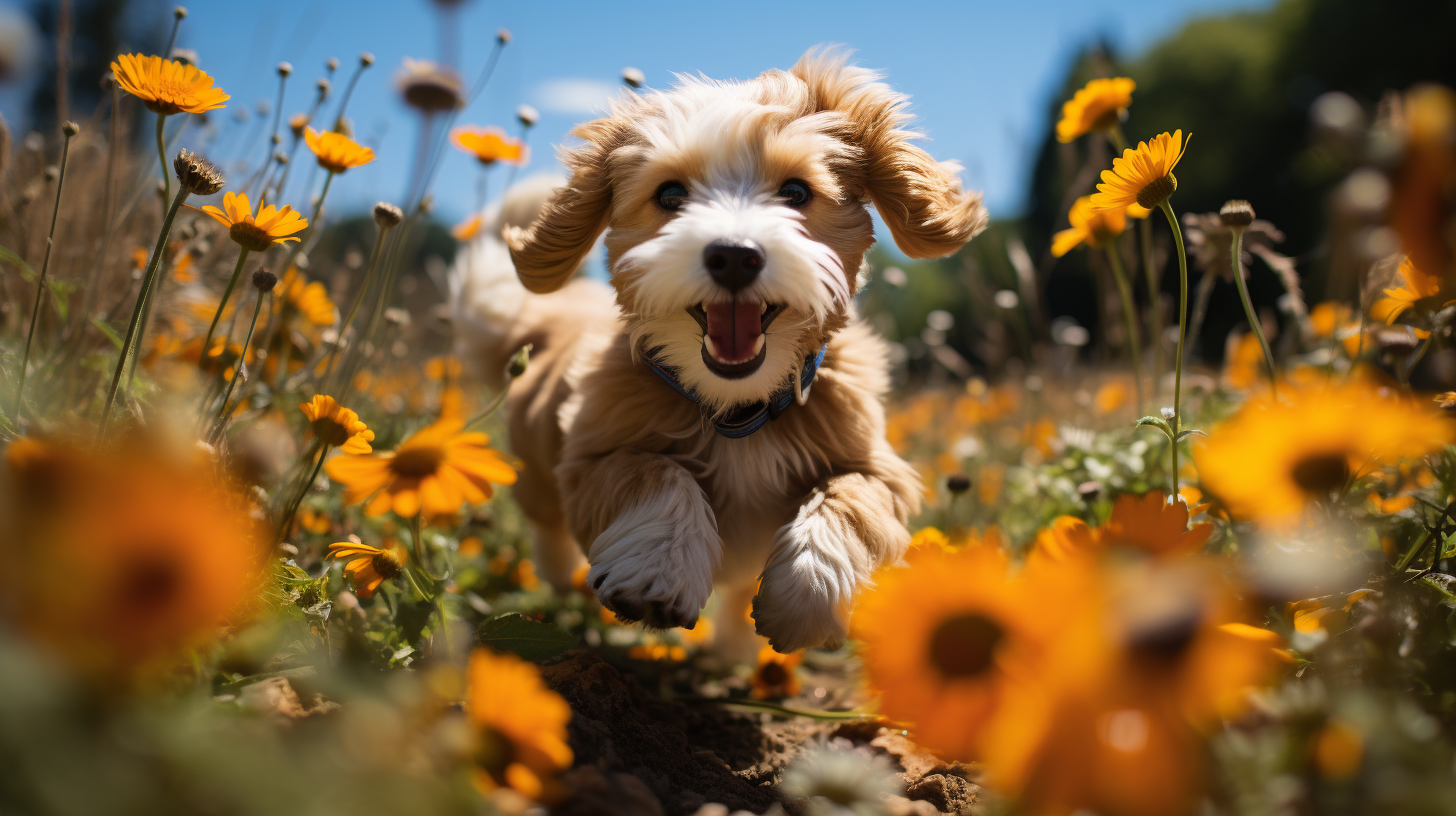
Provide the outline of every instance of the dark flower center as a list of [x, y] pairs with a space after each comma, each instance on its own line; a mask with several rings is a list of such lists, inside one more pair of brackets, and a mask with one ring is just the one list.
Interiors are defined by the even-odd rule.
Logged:
[[229, 232], [232, 240], [250, 251], [265, 251], [273, 244], [273, 240], [265, 230], [250, 222], [238, 222], [231, 225]]
[[488, 773], [499, 785], [505, 785], [505, 770], [515, 759], [515, 748], [513, 742], [496, 728], [485, 726], [478, 731], [476, 750], [474, 756], [476, 764]]
[[1171, 173], [1146, 185], [1137, 195], [1136, 199], [1138, 204], [1148, 209], [1155, 209], [1165, 201], [1176, 191], [1177, 185], [1176, 177]]
[[768, 687], [775, 688], [784, 685], [790, 676], [782, 664], [777, 662], [769, 662], [759, 667], [758, 677], [761, 684]]
[[371, 565], [378, 574], [387, 580], [396, 577], [401, 573], [402, 569], [398, 556], [386, 549], [372, 556]]
[[405, 478], [421, 479], [435, 474], [444, 460], [444, 450], [437, 446], [423, 446], [399, 450], [389, 463], [389, 469], [398, 476]]
[[1174, 664], [1185, 654], [1197, 635], [1202, 621], [1202, 609], [1196, 604], [1190, 604], [1174, 612], [1135, 624], [1128, 630], [1126, 644], [1134, 658], [1154, 665], [1167, 666]]
[[1321, 496], [1325, 496], [1335, 490], [1343, 488], [1350, 476], [1350, 471], [1347, 457], [1342, 453], [1322, 453], [1305, 457], [1297, 462], [1292, 469], [1291, 474], [1293, 481], [1308, 493]]
[[930, 662], [947, 678], [967, 678], [985, 673], [993, 664], [996, 650], [1006, 631], [990, 618], [977, 614], [966, 614], [947, 619], [940, 623], [931, 634], [928, 649]]
[[350, 434], [343, 425], [331, 418], [321, 417], [313, 422], [312, 426], [315, 434], [322, 442], [332, 447], [337, 447], [348, 441]]
[[118, 604], [121, 608], [140, 614], [152, 614], [172, 603], [178, 594], [182, 584], [182, 574], [177, 562], [161, 554], [153, 552], [144, 554], [122, 567], [118, 591]]

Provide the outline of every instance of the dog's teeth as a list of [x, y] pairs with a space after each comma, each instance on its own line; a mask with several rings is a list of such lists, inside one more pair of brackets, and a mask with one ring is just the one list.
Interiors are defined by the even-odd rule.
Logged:
[[722, 359], [718, 353], [713, 341], [712, 341], [711, 336], [705, 335], [704, 340], [708, 354], [716, 359]]
[[760, 315], [766, 313], [769, 304], [765, 301], [760, 304]]
[[755, 344], [752, 356], [757, 356], [763, 349], [765, 345], [765, 335], [759, 335]]

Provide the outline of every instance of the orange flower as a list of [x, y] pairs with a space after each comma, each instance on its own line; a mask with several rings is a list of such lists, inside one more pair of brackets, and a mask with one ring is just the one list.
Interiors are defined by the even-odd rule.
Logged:
[[148, 109], [164, 116], [185, 112], [200, 113], [224, 107], [230, 96], [214, 86], [213, 78], [194, 66], [153, 56], [139, 54], [122, 55], [111, 63], [111, 71], [118, 85], [128, 93], [142, 100]]
[[460, 241], [469, 241], [478, 235], [484, 222], [482, 215], [477, 213], [473, 215], [464, 221], [451, 228], [451, 235]]
[[1372, 316], [1388, 324], [1393, 324], [1398, 317], [1422, 299], [1437, 296], [1440, 292], [1441, 280], [1438, 276], [1428, 274], [1416, 267], [1410, 258], [1405, 258], [1400, 265], [1398, 271], [1404, 283], [1401, 287], [1383, 290], [1386, 297], [1380, 299], [1371, 307]]
[[372, 452], [371, 442], [376, 436], [358, 417], [357, 413], [338, 404], [331, 396], [315, 395], [311, 402], [300, 404], [300, 408], [311, 422], [315, 436], [324, 444], [350, 454], [367, 454]]
[[492, 127], [465, 126], [454, 129], [450, 135], [451, 141], [458, 149], [473, 156], [482, 164], [487, 166], [499, 161], [523, 166], [529, 159], [529, 150], [521, 140], [508, 137], [501, 129]]
[[1054, 236], [1051, 250], [1054, 257], [1062, 257], [1078, 246], [1085, 245], [1090, 248], [1102, 248], [1125, 230], [1127, 213], [1125, 208], [1120, 210], [1094, 210], [1091, 205], [1091, 196], [1083, 196], [1075, 201], [1068, 214], [1070, 228], [1059, 232]]
[[1061, 117], [1056, 126], [1058, 142], [1068, 143], [1089, 132], [1111, 129], [1117, 122], [1119, 117], [1131, 103], [1131, 95], [1136, 86], [1135, 82], [1128, 78], [1102, 78], [1092, 80], [1063, 105]]
[[344, 502], [352, 504], [369, 500], [365, 510], [367, 516], [379, 515], [391, 509], [400, 516], [411, 517], [423, 511], [427, 516], [454, 513], [463, 503], [485, 502], [493, 493], [491, 483], [509, 485], [516, 482], [516, 472], [497, 452], [487, 447], [488, 437], [482, 433], [462, 433], [464, 421], [448, 417], [423, 428], [390, 453], [369, 455], [339, 455], [325, 465], [330, 478], [347, 486]]
[[328, 557], [340, 560], [348, 559], [343, 568], [354, 581], [356, 596], [365, 599], [371, 597], [385, 581], [399, 576], [403, 571], [404, 553], [393, 548], [383, 549], [348, 541], [331, 544], [328, 549]]
[[556, 773], [570, 766], [574, 756], [567, 743], [567, 725], [571, 718], [571, 709], [558, 694], [546, 687], [536, 666], [509, 654], [497, 654], [479, 647], [471, 655], [468, 669], [467, 716], [475, 732], [476, 744], [472, 753], [477, 769], [474, 781], [482, 791], [488, 792], [500, 787], [509, 787], [527, 798], [540, 799], [548, 790]]
[[304, 140], [316, 157], [319, 166], [332, 173], [342, 173], [349, 169], [367, 164], [374, 160], [375, 156], [373, 149], [359, 144], [344, 134], [331, 131], [321, 132], [309, 127], [304, 131]]
[[799, 693], [801, 685], [796, 673], [796, 669], [803, 659], [803, 650], [786, 655], [779, 653], [769, 646], [765, 646], [759, 652], [756, 666], [752, 679], [752, 696], [757, 699], [792, 697]]
[[229, 191], [224, 194], [222, 210], [213, 205], [203, 206], [200, 210], [224, 225], [228, 226], [231, 239], [249, 251], [263, 251], [275, 244], [301, 240], [296, 237], [288, 237], [308, 227], [308, 221], [289, 206], [278, 209], [272, 205], [263, 205], [255, 219], [247, 194]]
[[1097, 185], [1098, 192], [1091, 196], [1090, 205], [1095, 210], [1126, 210], [1134, 204], [1151, 209], [1163, 203], [1176, 190], [1177, 181], [1172, 172], [1183, 156], [1187, 146], [1181, 131], [1177, 130], [1173, 134], [1163, 133], [1148, 142], [1142, 142], [1135, 148], [1127, 148], [1122, 156], [1114, 159], [1112, 169], [1103, 171], [1101, 175], [1102, 183]]

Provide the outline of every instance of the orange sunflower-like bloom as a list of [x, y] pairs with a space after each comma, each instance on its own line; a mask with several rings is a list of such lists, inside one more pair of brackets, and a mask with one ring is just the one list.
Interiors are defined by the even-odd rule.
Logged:
[[263, 251], [275, 244], [301, 240], [296, 237], [288, 237], [308, 227], [308, 221], [289, 206], [279, 209], [271, 205], [262, 206], [255, 219], [247, 194], [229, 191], [224, 194], [222, 210], [213, 205], [202, 206], [201, 211], [228, 227], [231, 240], [251, 251]]
[[462, 433], [464, 421], [447, 417], [419, 431], [390, 453], [370, 455], [339, 455], [325, 465], [330, 478], [347, 486], [345, 501], [351, 504], [367, 500], [366, 515], [378, 515], [392, 509], [400, 516], [410, 517], [423, 511], [427, 515], [442, 515], [455, 512], [464, 503], [481, 503], [493, 496], [492, 483], [506, 485], [515, 484], [516, 472], [497, 452], [487, 447], [488, 437], [482, 433]]
[[1388, 324], [1393, 324], [1399, 316], [1411, 308], [1420, 300], [1434, 297], [1440, 294], [1442, 280], [1439, 277], [1425, 273], [1413, 263], [1410, 258], [1405, 258], [1397, 269], [1403, 282], [1402, 286], [1382, 290], [1385, 296], [1375, 302], [1371, 310], [1373, 317]]
[[285, 315], [297, 314], [314, 327], [332, 326], [337, 316], [336, 306], [327, 294], [327, 290], [321, 282], [308, 280], [293, 266], [289, 266], [275, 288], [274, 294], [277, 305], [276, 311]]
[[883, 568], [876, 573], [874, 583], [857, 601], [852, 621], [853, 636], [859, 641], [868, 683], [879, 695], [883, 715], [910, 728], [916, 741], [947, 759], [994, 763], [995, 784], [1014, 787], [1027, 771], [1024, 764], [1051, 726], [1052, 701], [1059, 695], [1058, 683], [1072, 675], [1057, 660], [1089, 665], [1096, 655], [1085, 650], [1088, 615], [1068, 614], [1067, 605], [1083, 597], [1071, 583], [1061, 586], [1062, 573], [1045, 572], [1015, 577], [1003, 549], [982, 545], [951, 552], [928, 550], [907, 561], [908, 566]]
[[311, 402], [300, 404], [300, 408], [310, 421], [315, 436], [326, 445], [337, 448], [347, 454], [367, 454], [372, 452], [371, 442], [376, 436], [353, 410], [341, 406], [329, 395], [315, 395]]
[[481, 164], [490, 165], [498, 161], [523, 166], [529, 159], [529, 150], [521, 140], [509, 137], [501, 129], [493, 127], [464, 126], [453, 129], [449, 138], [458, 149], [475, 157]]
[[398, 577], [403, 572], [404, 554], [395, 548], [384, 549], [347, 541], [331, 544], [328, 549], [328, 557], [345, 561], [344, 570], [353, 580], [357, 597], [365, 599], [370, 598], [385, 581]]
[[192, 648], [201, 647], [220, 635], [224, 626], [244, 618], [266, 574], [269, 537], [253, 514], [248, 498], [219, 476], [212, 464], [190, 451], [175, 452], [157, 439], [133, 439], [114, 449], [81, 448], [62, 443], [19, 439], [8, 446], [0, 471], [0, 597], [0, 611], [19, 629], [87, 675], [121, 683], [171, 668]]
[[331, 131], [320, 132], [310, 127], [304, 131], [304, 139], [308, 147], [315, 155], [319, 166], [333, 173], [342, 173], [350, 169], [370, 163], [376, 156], [371, 148], [359, 144], [344, 134]]
[[1203, 489], [1222, 500], [1234, 518], [1282, 526], [1298, 522], [1307, 504], [1345, 490], [1352, 477], [1370, 473], [1372, 469], [1429, 454], [1456, 440], [1456, 424], [1428, 402], [1409, 399], [1393, 391], [1358, 381], [1342, 384], [1315, 381], [1281, 392], [1281, 401], [1265, 395], [1252, 398], [1238, 412], [1193, 449]]
[[1110, 129], [1131, 103], [1131, 96], [1137, 84], [1131, 79], [1119, 77], [1094, 79], [1078, 91], [1063, 105], [1061, 117], [1056, 126], [1058, 142], [1068, 143], [1090, 132]]
[[538, 800], [549, 794], [557, 773], [571, 765], [573, 754], [567, 743], [567, 725], [571, 718], [571, 710], [563, 698], [545, 686], [535, 665], [508, 654], [498, 654], [480, 647], [472, 653], [468, 668], [467, 715], [475, 734], [476, 785], [485, 792], [507, 787], [528, 798]]
[[765, 646], [759, 652], [756, 666], [752, 679], [752, 696], [757, 699], [793, 697], [798, 694], [801, 688], [801, 684], [796, 672], [798, 665], [802, 662], [804, 653], [800, 651], [786, 655], [778, 653], [770, 646]]
[[1121, 157], [1114, 159], [1113, 168], [1102, 172], [1098, 192], [1091, 196], [1090, 205], [1095, 210], [1123, 211], [1135, 204], [1150, 210], [1162, 204], [1176, 190], [1177, 181], [1172, 171], [1181, 159], [1187, 146], [1180, 129], [1172, 134], [1164, 133], [1147, 142], [1140, 142], [1136, 148], [1127, 148]]
[[194, 66], [154, 56], [138, 54], [123, 55], [111, 63], [111, 71], [118, 85], [128, 93], [142, 100], [148, 109], [163, 116], [181, 113], [200, 113], [224, 107], [230, 96], [215, 86], [213, 78]]
[[1090, 248], [1102, 248], [1126, 229], [1127, 210], [1096, 210], [1092, 208], [1089, 195], [1075, 200], [1068, 214], [1069, 228], [1058, 232], [1053, 238], [1052, 253], [1055, 257], [1062, 257], [1078, 246], [1084, 245]]
[[1114, 549], [1121, 549], [1157, 558], [1194, 554], [1201, 550], [1213, 532], [1212, 525], [1205, 522], [1189, 526], [1189, 508], [1181, 501], [1169, 503], [1164, 492], [1155, 491], [1142, 496], [1124, 494], [1115, 501], [1108, 521], [1095, 529], [1081, 519], [1069, 516], [1060, 517], [1038, 534], [1028, 561], [1032, 568], [1040, 568], [1049, 562], [1065, 562], [1084, 557], [1100, 555]]

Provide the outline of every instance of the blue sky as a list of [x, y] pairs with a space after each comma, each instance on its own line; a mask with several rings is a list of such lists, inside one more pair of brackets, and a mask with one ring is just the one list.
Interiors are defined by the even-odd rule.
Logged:
[[[484, 62], [499, 26], [514, 35], [485, 94], [462, 115], [461, 122], [514, 126], [514, 107], [528, 102], [544, 114], [531, 135], [533, 172], [556, 168], [552, 148], [620, 86], [620, 69], [639, 67], [654, 88], [671, 84], [673, 72], [702, 72], [715, 78], [750, 77], [769, 67], [788, 67], [806, 48], [819, 43], [841, 43], [855, 49], [857, 63], [883, 71], [892, 85], [911, 95], [918, 126], [930, 139], [926, 147], [938, 158], [961, 162], [968, 187], [983, 189], [995, 215], [1014, 215], [1021, 206], [1026, 175], [1047, 123], [1046, 112], [1067, 64], [1083, 45], [1103, 37], [1127, 52], [1138, 52], [1195, 15], [1269, 5], [1268, 0], [1016, 0], [907, 3], [737, 0], [731, 3], [673, 2], [581, 2], [466, 0], [457, 16], [462, 70], [471, 79]], [[413, 148], [415, 121], [392, 88], [403, 57], [435, 58], [441, 35], [430, 0], [256, 0], [246, 3], [197, 0], [183, 26], [180, 45], [199, 51], [200, 62], [239, 103], [251, 104], [276, 93], [275, 63], [285, 58], [295, 66], [284, 114], [301, 110], [312, 101], [312, 85], [330, 55], [344, 63], [335, 84], [340, 89], [360, 50], [370, 50], [379, 60], [364, 76], [349, 108], [359, 138], [375, 147], [380, 160], [337, 179], [330, 195], [333, 211], [401, 198]], [[433, 188], [445, 219], [462, 218], [474, 206], [474, 161], [451, 150]], [[161, 23], [170, 23], [170, 3], [142, 4]], [[15, 94], [2, 94], [0, 108], [12, 119]]]

